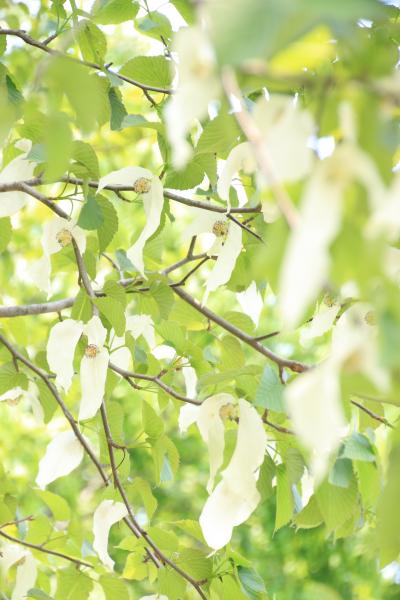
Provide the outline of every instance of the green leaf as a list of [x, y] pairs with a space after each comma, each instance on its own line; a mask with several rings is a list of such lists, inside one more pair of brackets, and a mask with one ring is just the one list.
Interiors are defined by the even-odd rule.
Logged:
[[52, 394], [47, 386], [43, 380], [39, 379], [35, 381], [39, 391], [39, 401], [42, 407], [44, 415], [44, 422], [47, 423], [51, 420], [57, 407], [56, 402]]
[[257, 391], [255, 401], [255, 405], [278, 412], [284, 413], [285, 409], [283, 401], [283, 386], [275, 370], [271, 366], [266, 366], [263, 372]]
[[123, 336], [125, 332], [126, 323], [124, 307], [121, 303], [113, 298], [109, 297], [94, 298], [94, 302], [99, 309], [101, 313], [109, 322], [114, 329], [117, 336]]
[[315, 494], [319, 508], [329, 533], [342, 525], [351, 518], [358, 509], [357, 494], [357, 487], [354, 478], [347, 488], [335, 486], [325, 482], [320, 486]]
[[0, 368], [0, 395], [15, 387], [20, 387], [26, 389], [28, 382], [26, 375], [18, 371], [16, 371], [14, 363], [5, 363]]
[[53, 597], [48, 594], [47, 593], [35, 588], [32, 588], [28, 591], [27, 596], [28, 598], [32, 598], [40, 600], [53, 600]]
[[129, 127], [140, 127], [153, 129], [160, 133], [165, 133], [165, 128], [163, 123], [155, 121], [150, 121], [145, 118], [141, 115], [133, 114], [129, 114], [123, 118], [121, 125], [122, 128]]
[[113, 239], [118, 230], [118, 214], [111, 201], [101, 195], [97, 195], [96, 200], [101, 209], [101, 212], [103, 217], [103, 221], [97, 229], [97, 233], [99, 242], [99, 253], [104, 252]]
[[172, 291], [170, 286], [163, 280], [156, 280], [151, 283], [150, 288], [150, 292], [153, 298], [156, 302], [159, 310], [160, 316], [163, 319], [168, 319], [174, 304], [174, 295]]
[[0, 38], [0, 55], [2, 55], [5, 53], [7, 46], [7, 36], [5, 35], [1, 35]]
[[179, 171], [172, 170], [168, 171], [164, 187], [181, 190], [188, 190], [193, 188], [202, 183], [204, 176], [204, 169], [201, 165], [194, 161], [190, 161], [183, 170]]
[[46, 125], [46, 131], [44, 141], [44, 147], [46, 162], [46, 166], [45, 177], [51, 180], [55, 180], [64, 174], [67, 169], [70, 160], [70, 156], [72, 148], [72, 134], [69, 119], [65, 113], [60, 112], [52, 112], [47, 116]]
[[217, 153], [222, 158], [226, 158], [231, 149], [238, 143], [240, 136], [240, 131], [233, 116], [227, 114], [223, 112], [211, 121], [206, 124], [196, 147], [196, 154], [205, 153]]
[[84, 60], [99, 63], [101, 66], [104, 62], [105, 55], [107, 51], [107, 42], [104, 34], [92, 21], [86, 20], [81, 20], [79, 23], [79, 28], [77, 36], [78, 43]]
[[133, 19], [136, 15], [139, 9], [139, 4], [132, 0], [106, 0], [108, 1], [100, 3], [99, 9], [96, 9], [96, 2], [94, 12], [94, 22], [105, 25], [110, 24], [118, 24]]
[[47, 490], [35, 490], [35, 494], [48, 506], [52, 513], [54, 517], [57, 521], [68, 521], [71, 516], [71, 511], [69, 506], [66, 500], [62, 497]]
[[298, 513], [294, 517], [293, 521], [296, 526], [301, 529], [306, 529], [313, 528], [319, 526], [323, 522], [323, 518], [316, 499], [315, 495], [312, 495], [307, 505]]
[[212, 561], [205, 553], [197, 549], [184, 548], [180, 550], [178, 559], [177, 560], [177, 564], [194, 578], [199, 581], [207, 579], [211, 576], [213, 568]]
[[[95, 152], [90, 144], [83, 142], [79, 140], [75, 140], [72, 145], [72, 159], [81, 166], [89, 177], [97, 180], [99, 177], [99, 169], [98, 160]], [[72, 164], [71, 169], [75, 173], [77, 165]], [[80, 173], [79, 177], [83, 175], [80, 171]]]
[[77, 224], [82, 228], [87, 230], [91, 230], [98, 229], [102, 225], [104, 221], [104, 217], [100, 206], [94, 194], [90, 193], [89, 194], [83, 206], [80, 213]]
[[335, 462], [329, 474], [329, 483], [336, 486], [341, 487], [347, 488], [350, 484], [354, 476], [353, 474], [352, 461], [346, 458], [338, 458]]
[[104, 575], [100, 577], [99, 582], [103, 590], [107, 600], [129, 600], [129, 593], [126, 585], [120, 578]]
[[87, 600], [89, 594], [93, 587], [93, 583], [91, 579], [73, 567], [69, 567], [68, 569], [59, 569], [57, 573], [57, 592], [54, 600]]
[[159, 575], [158, 577], [159, 585], [159, 593], [167, 596], [168, 600], [178, 600], [185, 597], [186, 582], [182, 577], [169, 567], [167, 566], [158, 570]]
[[171, 41], [172, 33], [171, 25], [167, 17], [161, 13], [157, 12], [150, 12], [149, 14], [136, 20], [136, 26], [139, 32], [145, 35], [153, 38], [159, 41], [163, 38], [167, 42]]
[[262, 579], [255, 570], [239, 566], [237, 570], [240, 582], [245, 593], [247, 597], [251, 600], [259, 600], [264, 597], [265, 599], [266, 590], [265, 585]]
[[251, 318], [247, 315], [243, 313], [235, 311], [230, 311], [223, 314], [223, 317], [227, 320], [233, 325], [240, 329], [249, 334], [253, 333], [254, 329], [254, 324]]
[[167, 88], [171, 85], [172, 73], [172, 63], [163, 56], [140, 56], [133, 58], [123, 65], [120, 71], [120, 73], [143, 84], [163, 88]]
[[125, 107], [123, 103], [121, 94], [117, 88], [114, 87], [109, 89], [108, 95], [110, 106], [111, 111], [110, 122], [110, 127], [113, 131], [121, 129], [124, 118], [128, 115]]
[[[11, 239], [12, 231], [11, 222], [9, 217], [0, 218], [0, 252], [3, 252], [7, 247]], [[0, 38], [1, 40], [1, 35]]]
[[72, 309], [71, 313], [71, 317], [76, 320], [80, 320], [84, 322], [89, 321], [92, 315], [92, 307], [90, 299], [85, 290], [81, 289], [75, 299]]
[[370, 442], [367, 437], [357, 432], [353, 432], [344, 442], [344, 446], [340, 454], [341, 458], [347, 458], [353, 460], [358, 460], [370, 462], [375, 461], [376, 457]]
[[157, 414], [149, 403], [143, 401], [142, 406], [142, 418], [143, 428], [145, 432], [151, 441], [155, 441], [163, 434], [164, 430], [164, 425], [162, 420]]
[[120, 284], [113, 280], [109, 280], [104, 283], [103, 290], [107, 296], [113, 298], [121, 304], [125, 309], [127, 302], [126, 294], [124, 288]]
[[157, 507], [157, 501], [152, 492], [150, 485], [147, 480], [139, 477], [135, 477], [132, 483], [129, 488], [129, 492], [133, 494], [138, 494], [141, 498], [149, 520], [151, 519]]
[[292, 517], [294, 506], [294, 501], [290, 483], [286, 469], [284, 465], [280, 465], [277, 467], [276, 506], [275, 531], [276, 531], [289, 522]]

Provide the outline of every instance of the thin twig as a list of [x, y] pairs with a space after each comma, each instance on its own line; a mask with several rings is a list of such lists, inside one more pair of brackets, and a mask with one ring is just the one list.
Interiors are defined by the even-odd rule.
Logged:
[[351, 403], [370, 416], [371, 418], [380, 422], [391, 428], [394, 428], [392, 424], [387, 421], [387, 419], [379, 415], [366, 407], [358, 402], [354, 400], [350, 400]]
[[24, 541], [14, 537], [0, 530], [0, 536], [1, 536], [11, 542], [24, 546], [33, 550], [37, 551], [58, 557], [69, 561], [75, 564], [79, 567], [84, 567], [93, 568], [93, 565], [57, 551], [48, 549], [43, 546]]

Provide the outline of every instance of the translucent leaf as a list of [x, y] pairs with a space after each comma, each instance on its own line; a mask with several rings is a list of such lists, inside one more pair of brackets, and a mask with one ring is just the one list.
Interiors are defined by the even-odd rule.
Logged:
[[80, 20], [77, 35], [78, 42], [82, 55], [85, 60], [98, 63], [103, 64], [107, 48], [107, 42], [104, 34], [92, 21], [86, 20]]
[[171, 62], [167, 60], [164, 56], [137, 56], [124, 64], [120, 71], [121, 74], [147, 85], [164, 88], [168, 88], [171, 83]]
[[283, 403], [283, 391], [284, 387], [280, 380], [276, 370], [269, 366], [265, 366], [256, 394], [255, 403], [258, 406], [272, 410], [276, 412], [286, 412]]
[[98, 229], [102, 225], [104, 220], [104, 216], [101, 208], [94, 194], [90, 193], [87, 198], [81, 210], [78, 220], [78, 225], [82, 228], [87, 230], [91, 230]]
[[132, 0], [108, 0], [105, 2], [100, 4], [98, 9], [94, 13], [94, 22], [104, 25], [111, 24], [118, 24], [133, 19], [137, 14], [139, 7], [138, 3]]
[[[3, 252], [7, 247], [11, 239], [12, 229], [10, 220], [7, 216], [3, 218], [0, 218], [0, 252]], [[0, 201], [1, 203], [1, 196]]]
[[112, 203], [106, 198], [97, 194], [96, 199], [97, 203], [100, 207], [103, 217], [103, 221], [97, 229], [97, 233], [99, 242], [99, 253], [104, 252], [113, 239], [118, 230], [118, 225], [119, 225], [117, 212]]

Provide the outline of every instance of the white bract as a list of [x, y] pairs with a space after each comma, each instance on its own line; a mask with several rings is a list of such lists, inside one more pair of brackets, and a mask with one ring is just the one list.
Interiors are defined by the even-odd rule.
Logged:
[[139, 167], [127, 167], [122, 169], [112, 172], [100, 179], [98, 189], [99, 192], [108, 185], [115, 185], [132, 186], [133, 190], [142, 197], [144, 208], [146, 215], [146, 223], [140, 234], [140, 236], [127, 252], [128, 258], [144, 278], [145, 276], [144, 271], [143, 250], [146, 242], [155, 232], [159, 226], [162, 212], [164, 199], [163, 194], [163, 187], [160, 179], [149, 170]]
[[27, 596], [28, 591], [33, 588], [37, 577], [37, 564], [35, 559], [29, 550], [15, 544], [5, 544], [0, 547], [0, 571], [1, 579], [6, 576], [8, 571], [13, 565], [17, 563], [15, 582], [14, 588], [11, 596], [11, 600], [25, 600]]
[[[313, 159], [312, 149], [308, 147], [308, 140], [313, 131], [314, 125], [310, 113], [299, 108], [292, 99], [285, 96], [276, 95], [267, 100], [264, 96], [256, 102], [253, 113], [254, 121], [264, 142], [264, 149], [270, 163], [271, 180], [263, 178], [258, 174], [258, 185], [262, 187], [277, 183], [292, 182], [302, 178], [311, 170]], [[229, 155], [218, 182], [217, 190], [220, 197], [229, 202], [229, 190], [235, 175], [240, 171], [249, 174], [256, 172], [257, 168], [256, 156], [253, 145], [247, 141], [233, 148]]]
[[198, 406], [187, 404], [181, 408], [179, 418], [179, 427], [181, 432], [185, 432], [191, 424], [196, 423], [202, 438], [208, 447], [210, 470], [209, 480], [207, 484], [207, 490], [210, 494], [214, 486], [215, 477], [222, 464], [225, 443], [224, 434], [225, 432], [222, 407], [233, 408], [234, 403], [234, 399], [230, 394], [224, 393], [220, 393], [206, 399], [202, 404]]
[[[27, 140], [21, 140], [14, 145], [24, 151], [24, 152], [9, 162], [0, 173], [0, 184], [4, 184], [23, 181], [31, 179], [33, 176], [36, 163], [27, 159], [31, 146], [31, 142]], [[30, 196], [23, 191], [9, 191], [7, 192], [0, 192], [0, 218], [11, 216], [25, 206]]]
[[225, 215], [199, 209], [190, 209], [195, 218], [185, 231], [184, 235], [185, 239], [189, 239], [202, 233], [214, 234], [215, 238], [214, 242], [207, 252], [209, 256], [217, 256], [214, 266], [207, 278], [206, 287], [203, 298], [203, 304], [206, 302], [210, 293], [229, 281], [236, 263], [236, 261], [242, 249], [242, 229], [235, 223], [227, 219]]
[[200, 523], [205, 540], [210, 547], [217, 550], [226, 545], [231, 539], [233, 528], [247, 520], [257, 506], [260, 500], [260, 495], [256, 486], [259, 469], [263, 461], [267, 439], [262, 420], [255, 408], [246, 401], [240, 398], [239, 403], [239, 422], [236, 446], [229, 465], [222, 473], [222, 479], [207, 500], [200, 517]]
[[[154, 323], [151, 317], [145, 313], [140, 315], [131, 315], [126, 317], [126, 326], [125, 333], [130, 333], [135, 340], [142, 336], [152, 350], [156, 344], [155, 340]], [[125, 370], [129, 368], [131, 361], [131, 352], [125, 345], [125, 336], [121, 337], [115, 336], [114, 331], [112, 329], [110, 337], [112, 341], [110, 348], [111, 352], [110, 356], [110, 360], [112, 363]]]
[[114, 562], [108, 554], [108, 543], [109, 533], [111, 526], [125, 517], [128, 513], [126, 506], [122, 503], [111, 500], [103, 500], [97, 508], [94, 514], [93, 521], [93, 528], [94, 540], [93, 547], [103, 564], [111, 570], [113, 570]]
[[261, 295], [257, 288], [255, 281], [253, 281], [245, 291], [236, 294], [237, 299], [244, 313], [248, 315], [251, 318], [257, 328], [259, 321], [261, 312], [263, 308], [263, 300]]
[[168, 139], [172, 150], [172, 159], [175, 168], [179, 169], [184, 167], [192, 153], [192, 148], [186, 139], [195, 119], [202, 119], [207, 116], [209, 102], [218, 98], [220, 91], [220, 86], [216, 71], [214, 52], [205, 32], [200, 26], [181, 28], [175, 36], [173, 50], [178, 56], [178, 75], [179, 79], [177, 88], [166, 105], [165, 116]]
[[304, 341], [312, 339], [321, 336], [332, 328], [333, 325], [340, 309], [340, 304], [333, 304], [332, 306], [328, 306], [322, 303], [314, 314], [311, 322], [301, 333], [301, 340]]
[[29, 277], [38, 287], [49, 295], [50, 294], [51, 256], [59, 251], [64, 247], [71, 244], [73, 238], [74, 239], [82, 255], [86, 247], [86, 239], [85, 232], [77, 225], [75, 221], [69, 221], [60, 217], [56, 216], [54, 218], [46, 222], [43, 227], [42, 243], [43, 249], [43, 256], [32, 264], [29, 271]]
[[321, 481], [329, 467], [329, 459], [338, 447], [342, 439], [348, 433], [341, 403], [340, 372], [362, 372], [383, 390], [387, 389], [388, 382], [386, 374], [378, 365], [378, 354], [376, 344], [376, 328], [368, 324], [368, 307], [361, 305], [354, 305], [340, 317], [333, 332], [330, 355], [324, 363], [300, 375], [291, 383], [285, 386], [285, 399], [294, 430], [310, 453], [310, 468], [317, 482]]
[[88, 419], [93, 417], [101, 406], [104, 393], [109, 357], [109, 352], [104, 346], [107, 332], [98, 316], [93, 316], [87, 324], [71, 319], [67, 319], [55, 325], [50, 332], [47, 348], [47, 360], [50, 368], [56, 375], [56, 383], [62, 386], [67, 393], [71, 384], [73, 373], [73, 362], [76, 346], [82, 334], [87, 335], [88, 343], [80, 367], [80, 378], [82, 395], [79, 413], [79, 419]]
[[45, 454], [39, 464], [39, 471], [36, 480], [38, 486], [43, 489], [50, 483], [55, 480], [70, 473], [81, 463], [84, 453], [84, 449], [82, 445], [76, 437], [73, 431], [68, 431], [57, 434], [55, 437], [47, 446]]
[[385, 193], [375, 165], [367, 155], [353, 145], [345, 142], [335, 150], [332, 156], [318, 163], [306, 186], [301, 206], [299, 223], [292, 232], [287, 246], [280, 277], [280, 291], [278, 296], [283, 326], [288, 329], [297, 326], [307, 307], [315, 298], [324, 282], [328, 272], [329, 262], [329, 247], [339, 230], [341, 220], [342, 198], [344, 191], [353, 180], [359, 181], [367, 190], [371, 205], [378, 203]]

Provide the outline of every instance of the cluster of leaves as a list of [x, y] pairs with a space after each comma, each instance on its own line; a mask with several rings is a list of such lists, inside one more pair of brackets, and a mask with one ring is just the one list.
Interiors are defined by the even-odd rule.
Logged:
[[[246, 2], [172, 0], [161, 13], [133, 0], [53, 1], [9, 3], [0, 1], [0, 132], [3, 160], [0, 175], [0, 247], [1, 257], [0, 358], [1, 466], [0, 475], [0, 590], [6, 598], [122, 600], [151, 594], [150, 598], [266, 599], [396, 598], [398, 587], [381, 579], [379, 569], [399, 559], [400, 527], [397, 499], [400, 491], [399, 374], [397, 351], [400, 341], [399, 271], [400, 213], [398, 164], [398, 9], [373, 0]], [[98, 345], [111, 361], [104, 374], [94, 370], [88, 383], [81, 372], [89, 347]], [[80, 411], [100, 387], [100, 403], [88, 419]], [[93, 318], [98, 320], [105, 340], [93, 344], [88, 331]], [[68, 337], [53, 337], [70, 326], [80, 329], [71, 354]], [[62, 381], [70, 360], [71, 385]], [[357, 577], [362, 563], [366, 583]]]

